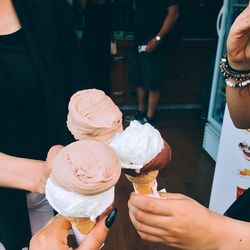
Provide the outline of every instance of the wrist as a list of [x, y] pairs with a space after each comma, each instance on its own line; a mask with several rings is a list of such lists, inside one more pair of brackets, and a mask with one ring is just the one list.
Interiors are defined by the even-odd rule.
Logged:
[[250, 238], [249, 240], [250, 227], [249, 222], [246, 222], [233, 219], [223, 216], [224, 217], [224, 221], [220, 228], [223, 229], [221, 233], [221, 239], [218, 250], [224, 250], [233, 249], [246, 250], [250, 249]]
[[44, 193], [44, 188], [46, 180], [45, 181], [46, 177], [45, 175], [46, 169], [45, 162], [43, 161], [34, 161], [31, 167], [29, 174], [29, 176], [27, 176], [27, 185], [26, 190], [33, 192], [40, 193]]
[[229, 66], [234, 69], [238, 71], [249, 71], [250, 69], [250, 64], [248, 59], [247, 58], [241, 59], [237, 57], [237, 55], [232, 54], [234, 53], [228, 52], [227, 52], [227, 57]]
[[226, 224], [226, 220], [223, 219], [227, 218], [210, 210], [207, 211], [210, 213], [209, 220], [206, 225], [207, 229], [207, 240], [205, 240], [204, 248], [201, 249], [212, 250], [226, 250], [225, 245], [226, 240], [227, 242], [228, 237], [226, 236], [225, 229], [227, 225]]
[[158, 36], [155, 36], [155, 41], [156, 39], [157, 43], [161, 41], [162, 37], [160, 35], [156, 35]]
[[[238, 81], [242, 81], [242, 85], [246, 86], [246, 84], [249, 85], [250, 75], [250, 70], [246, 71], [240, 71], [236, 69], [232, 68], [232, 67], [229, 63], [227, 52], [222, 58], [220, 62], [220, 68], [223, 75], [228, 85], [235, 88], [242, 87], [241, 84], [236, 84], [236, 85], [227, 79], [232, 78]], [[244, 81], [244, 85], [243, 83]]]

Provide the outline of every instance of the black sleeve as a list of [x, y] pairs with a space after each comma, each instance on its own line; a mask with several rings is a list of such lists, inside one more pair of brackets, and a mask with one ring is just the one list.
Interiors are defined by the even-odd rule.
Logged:
[[59, 35], [59, 46], [61, 50], [64, 69], [64, 77], [65, 85], [69, 95], [73, 93], [78, 90], [85, 89], [89, 88], [90, 86], [89, 82], [89, 78], [87, 70], [81, 51], [79, 43], [76, 36], [74, 32], [73, 14], [67, 1], [68, 0], [52, 0], [54, 3], [58, 19]]
[[250, 222], [250, 188], [244, 192], [228, 209], [224, 214], [226, 216], [234, 219], [243, 221]]

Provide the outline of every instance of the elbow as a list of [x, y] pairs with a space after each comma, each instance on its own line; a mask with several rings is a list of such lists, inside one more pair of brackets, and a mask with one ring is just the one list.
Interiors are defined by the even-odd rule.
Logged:
[[175, 15], [174, 16], [176, 22], [178, 20], [180, 15], [179, 11], [176, 11]]
[[180, 15], [179, 7], [177, 5], [175, 9], [174, 10], [176, 11], [173, 12], [174, 20], [177, 21]]
[[178, 19], [180, 15], [179, 12], [180, 11], [174, 11], [176, 12], [172, 13], [172, 18], [174, 24]]

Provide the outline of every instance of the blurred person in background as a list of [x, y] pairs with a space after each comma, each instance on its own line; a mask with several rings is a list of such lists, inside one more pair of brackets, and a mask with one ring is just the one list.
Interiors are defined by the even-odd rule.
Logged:
[[148, 122], [153, 124], [155, 116], [155, 112], [160, 98], [160, 88], [163, 77], [164, 69], [164, 59], [167, 55], [164, 47], [171, 45], [175, 35], [175, 27], [174, 27], [179, 16], [178, 0], [161, 0], [157, 1], [153, 0], [134, 0], [135, 7], [135, 40], [134, 53], [130, 67], [130, 83], [136, 87], [137, 95], [137, 112], [131, 115], [125, 116], [125, 121], [129, 122], [133, 120], [137, 120], [143, 124]]

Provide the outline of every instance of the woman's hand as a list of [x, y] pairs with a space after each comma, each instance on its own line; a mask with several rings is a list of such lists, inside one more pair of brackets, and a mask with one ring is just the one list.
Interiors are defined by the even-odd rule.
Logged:
[[[30, 250], [73, 250], [68, 244], [67, 237], [68, 239], [68, 232], [71, 227], [70, 222], [63, 217], [59, 215], [51, 219], [46, 226], [39, 231], [36, 235], [34, 235], [30, 243]], [[106, 238], [108, 233], [108, 229], [110, 228], [114, 221], [116, 216], [116, 209], [113, 209], [108, 216], [102, 217], [97, 223], [91, 232], [87, 235], [85, 239], [82, 243], [76, 250], [99, 250], [103, 244]]]
[[228, 37], [227, 42], [227, 46], [228, 58], [230, 66], [235, 69], [240, 70], [250, 70], [250, 3], [247, 8], [238, 16], [231, 27]]
[[220, 232], [221, 228], [219, 226], [220, 216], [210, 211], [194, 200], [186, 196], [179, 194], [171, 194], [169, 193], [161, 194], [162, 198], [154, 198], [132, 193], [128, 203], [129, 213], [131, 220], [142, 239], [167, 245], [183, 249], [218, 249]]
[[63, 217], [61, 216], [56, 216], [51, 219], [37, 234], [35, 234], [31, 240], [30, 245], [30, 250], [66, 250], [71, 249], [67, 244], [68, 231], [71, 227], [71, 226], [70, 222]]

